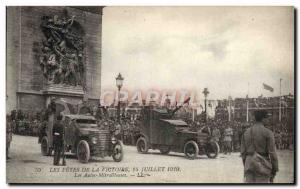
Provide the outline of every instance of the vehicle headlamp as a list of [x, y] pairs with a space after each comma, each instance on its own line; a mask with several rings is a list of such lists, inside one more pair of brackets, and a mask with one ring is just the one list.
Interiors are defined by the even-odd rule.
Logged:
[[114, 136], [111, 138], [112, 144], [116, 144], [117, 142], [116, 136], [115, 138]]
[[92, 143], [95, 144], [97, 143], [97, 138], [96, 137], [92, 137], [91, 140]]

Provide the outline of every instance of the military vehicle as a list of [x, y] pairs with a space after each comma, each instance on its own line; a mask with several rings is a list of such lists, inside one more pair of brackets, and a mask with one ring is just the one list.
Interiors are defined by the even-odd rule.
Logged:
[[[184, 153], [188, 159], [194, 159], [200, 154], [206, 154], [210, 158], [217, 158], [219, 151], [219, 146], [217, 142], [213, 140], [210, 134], [203, 132], [203, 129], [196, 132], [191, 130], [189, 126], [185, 121], [178, 119], [174, 119], [174, 114], [183, 106], [179, 106], [173, 110], [170, 110], [162, 108], [158, 108], [151, 106], [145, 106], [142, 110], [140, 124], [140, 134], [138, 139], [136, 143], [138, 153], [147, 153], [149, 149], [158, 149], [163, 154], [167, 154], [171, 151], [175, 152]], [[186, 103], [190, 100], [188, 99], [183, 103]]]
[[[83, 163], [87, 163], [90, 159], [91, 156], [105, 157], [106, 156], [112, 156], [113, 160], [117, 162], [121, 161], [123, 157], [123, 143], [114, 137], [113, 131], [107, 128], [103, 127], [98, 127], [96, 120], [93, 116], [89, 115], [72, 114], [64, 102], [60, 101], [55, 101], [56, 106], [56, 110], [59, 109], [63, 111], [58, 112], [64, 116], [62, 122], [65, 128], [65, 134], [64, 138], [65, 144], [65, 152], [70, 152], [76, 154], [79, 161]], [[50, 115], [48, 123], [46, 130], [40, 140], [42, 154], [46, 156], [52, 154], [53, 147], [52, 130], [54, 122], [54, 115]]]

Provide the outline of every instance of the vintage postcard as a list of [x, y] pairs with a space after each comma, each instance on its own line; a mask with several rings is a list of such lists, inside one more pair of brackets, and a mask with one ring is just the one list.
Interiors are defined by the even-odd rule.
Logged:
[[150, 183], [171, 184], [175, 183], [196, 184], [268, 183], [295, 184], [295, 102], [294, 7], [288, 6], [231, 6], [152, 6], [122, 6], [7, 6], [6, 11], [6, 181], [11, 184], [38, 183], [76, 183], [95, 184]]

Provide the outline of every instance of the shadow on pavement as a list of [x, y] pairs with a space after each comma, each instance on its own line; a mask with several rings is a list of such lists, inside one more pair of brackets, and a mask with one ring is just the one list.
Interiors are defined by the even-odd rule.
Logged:
[[34, 160], [21, 160], [25, 163], [32, 163], [45, 164], [45, 163]]

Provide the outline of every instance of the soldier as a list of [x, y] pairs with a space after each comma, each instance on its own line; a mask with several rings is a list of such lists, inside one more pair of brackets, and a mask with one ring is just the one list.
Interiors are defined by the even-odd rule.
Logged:
[[19, 109], [17, 113], [17, 120], [19, 121], [24, 119], [24, 115], [22, 111], [22, 110]]
[[62, 115], [58, 115], [57, 117], [57, 121], [56, 122], [53, 126], [53, 136], [54, 154], [54, 165], [59, 165], [60, 159], [62, 155], [63, 157], [63, 164], [65, 167], [66, 163], [64, 153], [64, 126], [61, 121], [62, 119]]
[[212, 137], [218, 144], [219, 142], [219, 138], [220, 140], [221, 135], [220, 131], [217, 126], [214, 126], [212, 132]]
[[284, 141], [284, 148], [285, 150], [288, 149], [289, 145], [289, 141], [287, 129], [286, 130], [285, 128], [283, 137]]
[[225, 149], [224, 144], [224, 129], [225, 131], [224, 126], [225, 123], [222, 123], [219, 128], [221, 135], [220, 139], [219, 140], [220, 152], [223, 153], [224, 151], [224, 147]]
[[17, 119], [17, 111], [16, 110], [12, 110], [11, 113], [11, 120], [12, 120], [16, 121]]
[[33, 119], [35, 120], [32, 122], [32, 134], [33, 136], [37, 136], [38, 135], [38, 131], [39, 123], [37, 119]]
[[244, 123], [243, 125], [242, 123], [241, 128], [240, 127], [238, 131], [239, 135], [239, 145], [241, 146], [242, 135], [243, 135], [246, 129], [246, 125]]
[[[267, 112], [260, 110], [254, 112], [256, 123], [251, 127], [247, 129], [243, 135], [241, 146], [241, 153], [243, 161], [244, 167], [244, 175], [246, 183], [265, 183], [272, 182], [278, 170], [278, 162], [277, 155], [275, 150], [275, 146], [274, 135], [271, 130], [264, 127], [263, 121], [267, 116]], [[252, 156], [256, 153], [263, 157], [267, 161], [271, 162], [271, 166], [272, 166], [270, 174], [264, 173], [265, 174], [259, 173], [257, 169], [253, 169], [252, 165], [253, 161], [258, 161]], [[263, 164], [259, 165], [263, 166]]]
[[115, 135], [117, 139], [121, 140], [123, 138], [122, 135], [121, 131], [122, 133], [121, 128], [122, 127], [121, 124], [118, 122], [114, 123], [116, 124], [115, 127]]
[[240, 145], [239, 140], [240, 142], [239, 135], [239, 126], [235, 126], [234, 130], [233, 131], [233, 147], [235, 152], [238, 151], [239, 151]]
[[123, 133], [124, 137], [123, 135], [124, 139], [123, 138], [124, 141], [123, 142], [127, 144], [130, 144], [130, 140], [129, 135], [130, 137], [129, 132], [129, 126], [130, 128], [128, 121], [127, 120], [123, 122]]
[[42, 139], [42, 137], [46, 135], [47, 130], [48, 118], [48, 114], [46, 110], [44, 110], [41, 115], [41, 121], [40, 119], [41, 123], [39, 124], [38, 133], [38, 137], [39, 135], [38, 142], [40, 143]]
[[280, 148], [278, 149], [282, 149], [280, 150], [284, 149], [284, 133], [282, 129], [279, 134], [280, 140]]
[[129, 142], [130, 140], [129, 145], [135, 145], [134, 142], [134, 130], [135, 124], [133, 119], [130, 123], [129, 128]]
[[6, 117], [6, 159], [10, 159], [9, 154], [10, 142], [11, 144], [12, 138], [12, 131], [11, 118], [8, 114]]
[[279, 131], [276, 131], [274, 136], [275, 138], [275, 143], [276, 149], [280, 149], [281, 145], [281, 136]]
[[228, 122], [227, 128], [224, 131], [224, 144], [225, 142], [224, 154], [228, 154], [227, 153], [231, 154], [232, 148], [232, 141], [233, 131]]
[[291, 150], [293, 149], [293, 136], [291, 132], [288, 132], [288, 149]]

